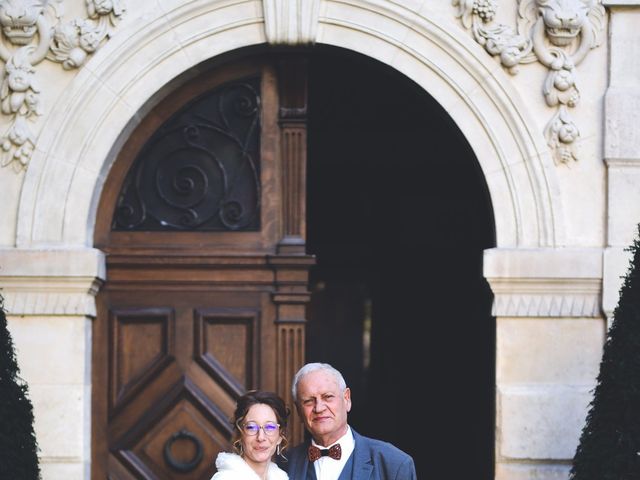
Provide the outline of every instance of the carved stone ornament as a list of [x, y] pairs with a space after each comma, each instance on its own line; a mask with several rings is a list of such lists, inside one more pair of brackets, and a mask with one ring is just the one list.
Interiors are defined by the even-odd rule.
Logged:
[[576, 84], [576, 67], [585, 57], [590, 50], [600, 45], [605, 19], [605, 11], [600, 0], [518, 0], [518, 13], [517, 30], [494, 21], [497, 8], [497, 0], [451, 0], [457, 9], [456, 16], [460, 18], [464, 27], [471, 30], [475, 39], [490, 54], [498, 58], [503, 66], [512, 74], [516, 74], [518, 65], [538, 61], [549, 70], [543, 88], [543, 95], [548, 106], [556, 109], [544, 132], [547, 143], [553, 152], [556, 163], [564, 164], [577, 159], [574, 142], [581, 135], [569, 112], [580, 101], [580, 94]]
[[0, 0], [0, 58], [4, 63], [0, 88], [0, 109], [3, 114], [11, 117], [9, 129], [0, 137], [0, 167], [11, 165], [17, 172], [27, 168], [36, 140], [27, 120], [32, 121], [43, 113], [35, 66], [45, 59], [61, 64], [65, 71], [82, 67], [90, 54], [94, 53], [109, 37], [113, 28], [124, 12], [123, 0], [85, 0], [88, 18], [62, 21], [63, 9], [63, 0]]

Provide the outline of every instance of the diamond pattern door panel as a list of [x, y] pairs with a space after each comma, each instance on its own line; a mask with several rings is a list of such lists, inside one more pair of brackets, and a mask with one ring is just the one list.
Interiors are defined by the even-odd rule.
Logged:
[[[217, 453], [231, 448], [232, 427], [229, 422], [239, 395], [256, 388], [279, 392], [290, 403], [290, 380], [304, 358], [304, 329], [308, 271], [314, 260], [306, 254], [302, 236], [304, 229], [306, 137], [306, 59], [290, 52], [203, 64], [159, 91], [155, 103], [123, 141], [105, 180], [96, 215], [94, 246], [106, 254], [106, 281], [98, 293], [92, 341], [91, 479], [209, 480], [214, 472]], [[290, 439], [302, 440], [302, 423], [292, 422]]]
[[156, 404], [130, 431], [115, 443], [112, 449], [114, 456], [138, 478], [207, 478], [211, 477], [211, 459], [215, 457], [219, 451], [225, 450], [231, 432], [224, 414], [203, 393], [195, 384], [186, 378], [182, 378], [167, 394], [160, 403]]
[[[260, 308], [228, 305], [235, 297], [212, 293], [164, 292], [160, 295], [141, 296], [122, 291], [109, 294], [109, 365], [108, 446], [111, 477], [125, 479], [169, 480], [173, 479], [208, 480], [214, 472], [214, 460], [218, 452], [229, 449], [232, 430], [229, 420], [237, 397], [255, 385], [257, 363], [256, 344], [260, 318]], [[256, 302], [252, 295], [243, 295], [243, 301]]]
[[110, 317], [111, 339], [110, 343], [112, 350], [109, 355], [112, 359], [110, 381], [110, 406], [112, 410], [119, 409], [131, 398], [143, 389], [144, 385], [150, 381], [174, 359], [173, 352], [173, 337], [175, 329], [175, 316], [172, 309], [132, 309], [112, 311]]
[[[253, 326], [257, 324], [257, 312], [237, 310], [210, 309], [196, 312], [196, 332], [195, 353], [197, 362], [232, 395], [239, 396], [246, 390], [246, 386], [254, 383], [252, 373], [255, 367], [250, 354], [253, 350], [254, 335]], [[237, 353], [245, 351], [244, 356]]]

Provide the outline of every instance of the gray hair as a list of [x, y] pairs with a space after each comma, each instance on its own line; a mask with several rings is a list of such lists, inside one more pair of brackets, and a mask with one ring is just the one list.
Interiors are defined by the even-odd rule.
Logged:
[[308, 363], [301, 367], [295, 375], [292, 381], [292, 388], [291, 390], [293, 401], [297, 403], [297, 394], [298, 384], [303, 377], [308, 374], [317, 371], [324, 371], [332, 375], [337, 382], [342, 392], [344, 392], [347, 387], [343, 375], [336, 369], [328, 363], [323, 363], [316, 362], [312, 363]]

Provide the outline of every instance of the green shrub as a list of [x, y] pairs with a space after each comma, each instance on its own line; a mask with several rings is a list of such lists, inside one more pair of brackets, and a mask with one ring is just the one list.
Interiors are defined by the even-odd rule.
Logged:
[[570, 480], [640, 480], [640, 240], [636, 239], [629, 249], [632, 253], [632, 259], [620, 293], [618, 304], [614, 311], [612, 323], [607, 335], [594, 394], [573, 462], [570, 476]]
[[28, 386], [19, 376], [19, 372], [13, 344], [7, 325], [6, 313], [4, 309], [3, 299], [0, 294], [0, 479], [15, 480], [35, 480], [40, 478], [40, 472], [37, 453], [38, 448], [33, 427], [33, 408], [28, 396]]

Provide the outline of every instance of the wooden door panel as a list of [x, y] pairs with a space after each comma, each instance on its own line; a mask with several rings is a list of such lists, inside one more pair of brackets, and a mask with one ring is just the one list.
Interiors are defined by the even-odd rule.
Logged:
[[[299, 105], [300, 89], [288, 88], [284, 110], [279, 104], [278, 77], [298, 78], [290, 67], [278, 74], [270, 57], [212, 68], [187, 82], [153, 108], [125, 143], [106, 180], [96, 218], [95, 245], [107, 254], [107, 281], [99, 294], [93, 336], [92, 478], [163, 480], [167, 479], [208, 480], [215, 471], [214, 461], [219, 451], [230, 451], [232, 427], [229, 423], [238, 397], [253, 388], [277, 391], [291, 405], [289, 389], [291, 378], [304, 359], [304, 306], [309, 298], [306, 279], [313, 260], [304, 254], [304, 105]], [[250, 120], [251, 128], [259, 129], [259, 140], [252, 135], [249, 149], [236, 133], [247, 130], [221, 121], [237, 114]], [[233, 158], [253, 161], [239, 164], [251, 167], [246, 182], [219, 183], [228, 174], [245, 172], [224, 155], [232, 138]], [[179, 197], [190, 214], [183, 218], [175, 212], [166, 188]], [[140, 192], [145, 195], [134, 222], [122, 221]], [[302, 426], [292, 419], [291, 442], [302, 440]], [[226, 96], [226, 92], [245, 90], [248, 85], [253, 102], [245, 103], [241, 95]], [[197, 204], [202, 210], [191, 215], [190, 207]], [[255, 207], [242, 220], [246, 205]], [[283, 137], [296, 139], [280, 146]], [[247, 186], [236, 193], [233, 186]]]
[[[232, 427], [229, 422], [235, 400], [240, 394], [256, 385], [256, 367], [258, 363], [257, 333], [260, 329], [260, 311], [254, 307], [230, 306], [229, 299], [241, 299], [250, 304], [256, 304], [256, 296], [251, 294], [239, 296], [211, 292], [207, 295], [164, 291], [161, 295], [141, 296], [139, 292], [117, 291], [108, 295], [110, 324], [109, 357], [110, 398], [109, 419], [109, 449], [112, 460], [120, 465], [119, 471], [131, 472], [131, 478], [156, 479], [186, 478], [196, 480], [210, 477], [213, 472], [213, 461], [219, 451], [229, 450]], [[152, 305], [141, 305], [142, 299]]]
[[128, 309], [124, 308], [110, 311], [110, 330], [111, 336], [110, 343], [110, 410], [114, 411], [120, 409], [132, 398], [137, 394], [165, 368], [174, 360], [174, 347], [175, 315], [173, 309], [165, 308], [144, 308]]
[[195, 358], [199, 365], [231, 395], [240, 396], [255, 383], [254, 377], [257, 342], [257, 337], [255, 333], [259, 324], [257, 311], [237, 309], [209, 309], [196, 311], [195, 334]]
[[209, 479], [213, 472], [212, 461], [219, 451], [226, 450], [231, 432], [225, 413], [187, 377], [184, 377], [162, 396], [161, 401], [151, 403], [145, 415], [135, 421], [131, 429], [119, 438], [115, 439], [110, 451], [113, 456], [127, 471], [131, 472], [132, 478], [159, 479], [187, 478], [191, 480]]

